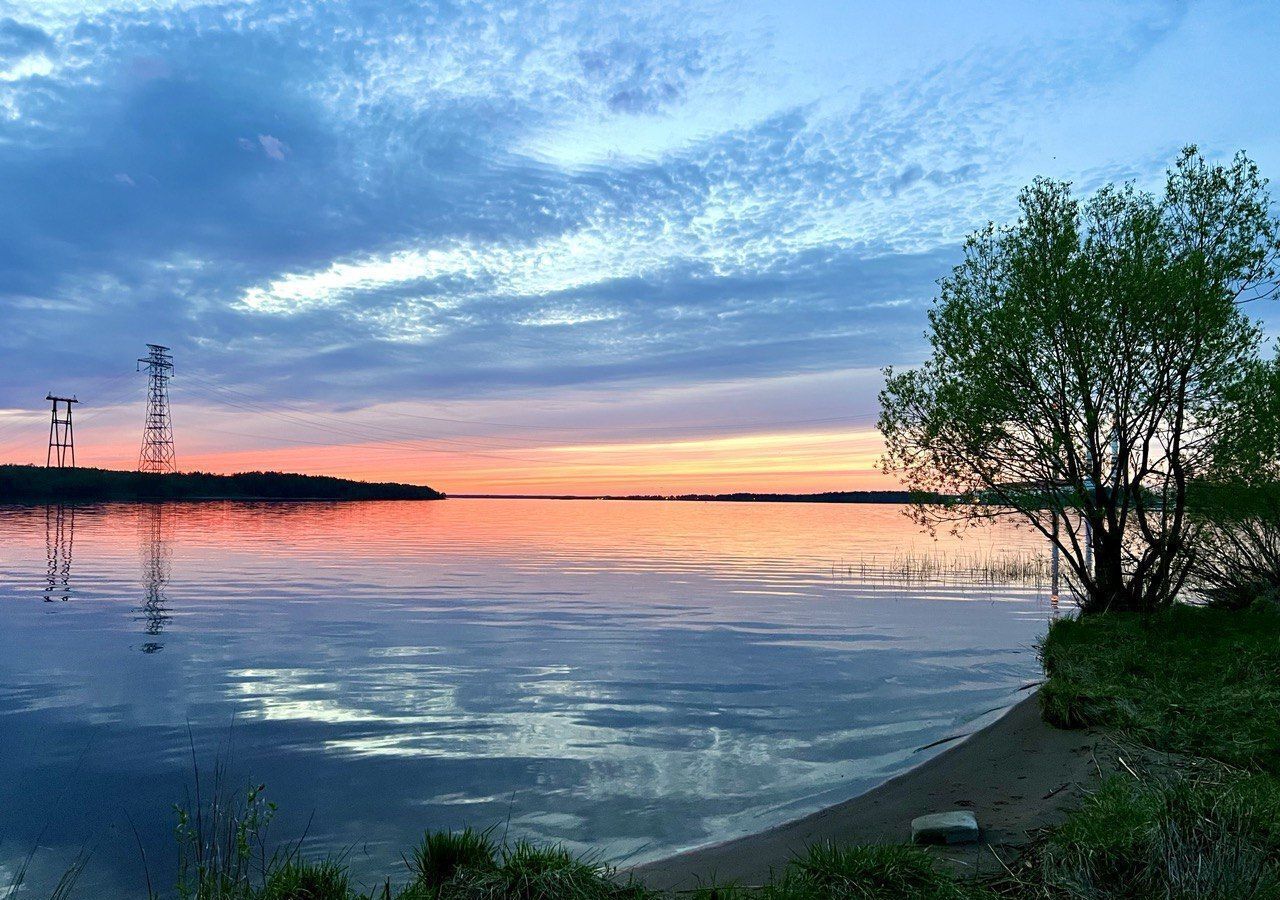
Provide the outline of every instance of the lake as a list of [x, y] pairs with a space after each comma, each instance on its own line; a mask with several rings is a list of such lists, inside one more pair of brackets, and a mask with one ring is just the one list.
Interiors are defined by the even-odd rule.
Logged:
[[220, 758], [236, 786], [260, 782], [280, 808], [270, 833], [281, 840], [305, 836], [309, 853], [341, 853], [361, 881], [401, 873], [400, 855], [427, 829], [496, 825], [500, 834], [566, 843], [627, 864], [757, 830], [855, 795], [943, 749], [924, 747], [991, 718], [1039, 675], [1034, 647], [1053, 611], [1048, 590], [1033, 573], [1047, 553], [1031, 534], [1006, 528], [932, 540], [893, 506], [473, 499], [436, 502], [111, 504], [76, 507], [0, 507], [0, 889], [34, 847], [28, 883], [47, 886], [81, 850], [93, 851], [81, 884], [113, 896], [143, 896], [139, 839], [158, 887], [172, 884], [174, 812], [193, 783], [193, 759], [207, 775]]

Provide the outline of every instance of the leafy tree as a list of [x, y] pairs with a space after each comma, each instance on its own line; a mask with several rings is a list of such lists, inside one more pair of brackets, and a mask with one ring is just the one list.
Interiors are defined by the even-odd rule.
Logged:
[[1280, 356], [1266, 361], [1253, 361], [1246, 369], [1229, 406], [1236, 414], [1226, 427], [1218, 455], [1214, 482], [1195, 486], [1193, 509], [1201, 529], [1192, 568], [1192, 582], [1209, 603], [1238, 610], [1264, 598], [1280, 602]]
[[934, 528], [1014, 515], [1060, 546], [1083, 609], [1152, 609], [1169, 603], [1186, 578], [1196, 523], [1188, 514], [1188, 488], [1196, 479], [1211, 478], [1239, 414], [1246, 373], [1257, 358], [1260, 333], [1241, 306], [1274, 293], [1280, 229], [1256, 166], [1241, 153], [1228, 165], [1212, 165], [1188, 146], [1170, 171], [1160, 197], [1127, 185], [1105, 187], [1085, 201], [1075, 198], [1068, 183], [1039, 179], [1020, 194], [1020, 217], [1011, 227], [990, 226], [968, 237], [962, 261], [946, 279], [929, 315], [932, 354], [917, 370], [887, 371], [879, 425], [887, 443], [883, 466], [924, 498], [913, 509], [920, 522]]

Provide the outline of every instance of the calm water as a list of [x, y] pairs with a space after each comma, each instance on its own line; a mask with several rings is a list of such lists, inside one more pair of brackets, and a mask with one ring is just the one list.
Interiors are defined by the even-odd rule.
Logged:
[[1031, 537], [1012, 531], [934, 543], [891, 506], [451, 500], [439, 503], [109, 505], [69, 509], [0, 508], [0, 884], [34, 846], [33, 883], [59, 872], [82, 847], [93, 851], [85, 883], [123, 895], [142, 892], [134, 822], [160, 885], [171, 883], [173, 807], [192, 781], [192, 753], [207, 768], [218, 753], [229, 759], [236, 784], [259, 780], [282, 809], [271, 832], [280, 839], [306, 834], [312, 853], [342, 852], [361, 879], [399, 872], [399, 854], [426, 828], [499, 825], [513, 835], [596, 847], [613, 860], [638, 861], [768, 826], [858, 793], [935, 753], [914, 751], [1013, 701], [1038, 671], [1033, 646], [1051, 613], [1047, 591], [1026, 584], [983, 586], [952, 575], [908, 582], [869, 574], [866, 565], [893, 568], [910, 553], [939, 559], [1037, 551]]

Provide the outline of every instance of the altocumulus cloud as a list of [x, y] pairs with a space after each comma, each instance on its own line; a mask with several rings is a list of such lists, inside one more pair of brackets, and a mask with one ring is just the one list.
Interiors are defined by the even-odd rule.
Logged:
[[[1184, 139], [1234, 146], [1237, 136], [1193, 104], [1166, 130], [1105, 145], [1063, 146], [1058, 131], [1085, 95], [1105, 111], [1120, 91], [1162, 93], [1161, 67], [1179, 76], [1169, 48], [1190, 30], [1211, 28], [1209, 40], [1246, 39], [1243, 18], [1175, 3], [1134, 4], [1121, 15], [1088, 5], [1035, 22], [1018, 4], [958, 21], [866, 6], [829, 13], [820, 2], [784, 18], [771, 4], [625, 5], [610, 3], [127, 2], [16, 4], [0, 16], [0, 249], [0, 407], [23, 405], [55, 363], [85, 376], [119, 369], [144, 340], [163, 340], [207, 374], [284, 385], [295, 397], [319, 390], [336, 402], [492, 394], [569, 386], [749, 379], [911, 361], [918, 356], [924, 308], [967, 231], [1010, 214], [1017, 187], [1039, 171], [1091, 184], [1113, 176], [1151, 180]], [[1275, 15], [1262, 5], [1250, 11], [1250, 41], [1275, 30]], [[911, 35], [895, 48], [878, 33]]]

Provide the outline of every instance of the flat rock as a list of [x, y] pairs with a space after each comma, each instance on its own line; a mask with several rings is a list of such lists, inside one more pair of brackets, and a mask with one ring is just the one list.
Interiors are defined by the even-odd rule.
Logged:
[[959, 844], [976, 842], [979, 837], [979, 828], [975, 815], [966, 809], [924, 815], [913, 819], [911, 823], [912, 842], [918, 844]]

